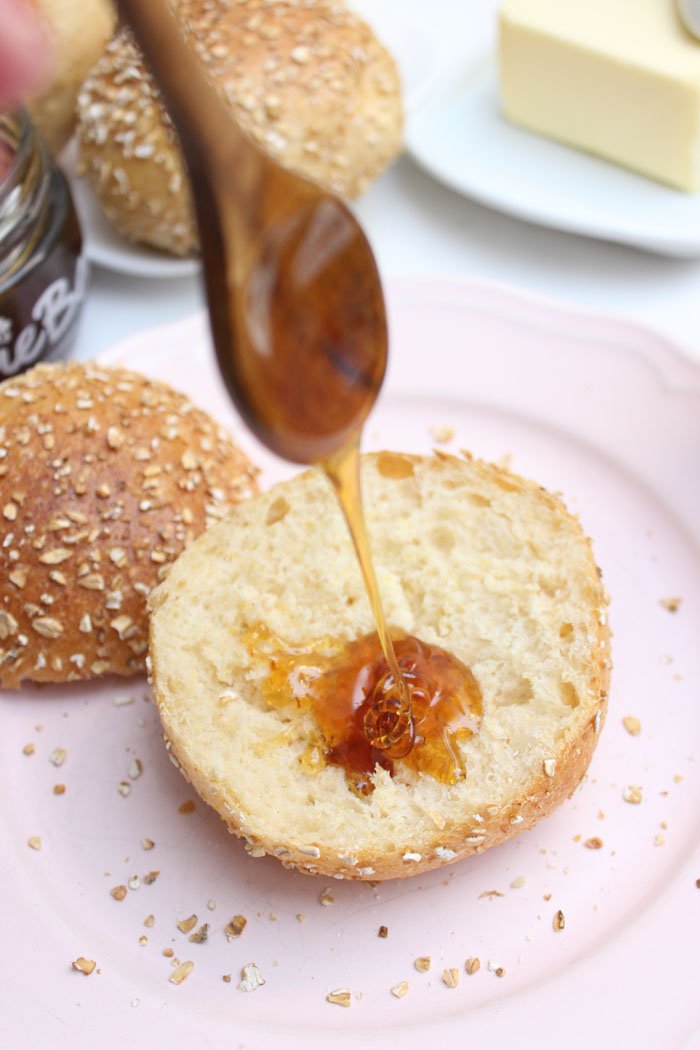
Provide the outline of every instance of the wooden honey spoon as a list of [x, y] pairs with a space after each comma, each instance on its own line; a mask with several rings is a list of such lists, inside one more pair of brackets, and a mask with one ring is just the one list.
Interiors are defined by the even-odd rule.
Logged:
[[359, 474], [359, 440], [361, 429], [381, 387], [387, 364], [387, 327], [384, 300], [377, 265], [363, 230], [347, 206], [326, 189], [277, 165], [238, 125], [233, 114], [213, 89], [164, 0], [118, 0], [119, 13], [129, 26], [153, 74], [177, 134], [190, 179], [197, 220], [212, 335], [219, 367], [234, 403], [253, 432], [272, 451], [291, 461], [322, 466], [336, 490], [357, 552], [389, 672], [366, 730], [373, 746], [406, 754], [415, 739], [410, 694], [399, 668], [381, 604], [362, 513]]

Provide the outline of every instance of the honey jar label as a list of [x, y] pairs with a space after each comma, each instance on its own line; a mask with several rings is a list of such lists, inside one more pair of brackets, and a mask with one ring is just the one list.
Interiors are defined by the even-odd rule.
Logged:
[[32, 305], [30, 313], [18, 321], [17, 317], [8, 316], [0, 312], [0, 376], [8, 377], [26, 369], [41, 359], [49, 359], [59, 355], [64, 343], [71, 333], [87, 289], [88, 263], [81, 255], [76, 261], [72, 282], [66, 275], [56, 279], [42, 290]]

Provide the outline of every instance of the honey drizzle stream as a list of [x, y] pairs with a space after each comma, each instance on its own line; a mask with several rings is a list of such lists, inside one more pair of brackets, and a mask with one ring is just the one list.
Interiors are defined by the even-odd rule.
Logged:
[[375, 689], [375, 701], [365, 722], [365, 733], [371, 746], [384, 750], [391, 750], [393, 757], [401, 757], [409, 752], [414, 743], [415, 731], [410, 690], [401, 672], [386, 621], [373, 563], [363, 511], [360, 478], [359, 432], [343, 448], [323, 461], [322, 466], [334, 489], [350, 533], [360, 566], [376, 629], [388, 668], [388, 674], [383, 677]]

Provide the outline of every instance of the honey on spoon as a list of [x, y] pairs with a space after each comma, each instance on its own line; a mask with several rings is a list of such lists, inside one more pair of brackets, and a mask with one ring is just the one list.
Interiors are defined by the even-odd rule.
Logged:
[[[316, 664], [315, 684], [308, 699], [321, 727], [334, 719], [343, 723], [342, 745], [327, 747], [326, 758], [349, 769], [347, 757], [354, 750], [386, 763], [409, 758], [419, 735], [422, 749], [433, 743], [451, 759], [427, 763], [429, 772], [448, 783], [465, 773], [454, 742], [479, 710], [478, 686], [471, 677], [466, 692], [459, 685], [470, 672], [446, 652], [432, 660], [431, 647], [404, 637], [397, 652], [386, 622], [372, 562], [361, 504], [359, 445], [362, 426], [381, 388], [387, 361], [387, 327], [384, 302], [377, 266], [364, 233], [344, 202], [319, 186], [280, 167], [247, 137], [210, 85], [163, 0], [118, 0], [118, 6], [153, 72], [179, 138], [193, 192], [213, 339], [219, 366], [232, 399], [252, 431], [273, 452], [296, 463], [317, 465], [325, 471], [338, 497], [360, 564], [378, 635]], [[416, 720], [417, 679], [421, 678], [421, 718]], [[343, 676], [361, 687], [338, 688]], [[289, 668], [299, 654], [286, 649]], [[282, 649], [274, 666], [286, 665]], [[289, 681], [281, 691], [289, 698]]]

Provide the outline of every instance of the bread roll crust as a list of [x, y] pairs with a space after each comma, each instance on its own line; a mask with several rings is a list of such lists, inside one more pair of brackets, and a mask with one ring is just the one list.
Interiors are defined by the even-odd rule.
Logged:
[[0, 385], [0, 687], [18, 687], [22, 681], [59, 682], [108, 674], [131, 675], [144, 671], [147, 650], [146, 598], [188, 541], [257, 489], [254, 468], [224, 430], [183, 395], [162, 383], [120, 368], [74, 364], [42, 365]]
[[[605, 717], [610, 675], [607, 600], [587, 537], [557, 497], [497, 466], [447, 457], [411, 457], [417, 480], [387, 482], [378, 476], [379, 457], [369, 456], [362, 462], [370, 531], [390, 623], [447, 648], [470, 666], [482, 688], [485, 709], [481, 729], [466, 746], [467, 779], [451, 787], [421, 776], [375, 770], [375, 795], [358, 801], [335, 766], [315, 775], [302, 768], [295, 732], [301, 716], [281, 720], [262, 703], [255, 652], [248, 660], [241, 639], [257, 617], [295, 645], [310, 635], [358, 636], [370, 628], [352, 555], [323, 480], [308, 471], [251, 502], [190, 547], [151, 598], [151, 651], [154, 693], [171, 757], [204, 800], [213, 806], [254, 857], [269, 853], [291, 868], [341, 878], [380, 880], [415, 874], [479, 853], [534, 825], [571, 795], [584, 777]], [[411, 591], [411, 579], [427, 563], [438, 577], [427, 598]], [[214, 611], [226, 596], [226, 654], [216, 648], [219, 626]], [[534, 625], [531, 655], [523, 648], [511, 610], [519, 609], [525, 637]], [[447, 589], [464, 586], [463, 624], [455, 631], [462, 596]], [[207, 588], [207, 611], [198, 600], [194, 579]], [[274, 583], [286, 563], [285, 589], [277, 596]], [[530, 692], [519, 696], [524, 670], [531, 677]], [[275, 539], [280, 506], [290, 508]], [[389, 486], [406, 485], [396, 504]], [[439, 548], [457, 537], [444, 562]], [[184, 637], [190, 638], [191, 660], [181, 649]], [[332, 615], [336, 620], [323, 631], [321, 620]], [[551, 670], [537, 680], [539, 662]], [[200, 636], [192, 625], [204, 616]], [[499, 660], [513, 667], [499, 673]], [[393, 519], [396, 537], [383, 517]]]
[[[178, 7], [185, 32], [204, 65], [207, 76], [243, 128], [276, 160], [345, 196], [357, 197], [401, 149], [402, 107], [399, 78], [394, 60], [359, 17], [332, 0], [250, 0], [246, 3], [203, 0], [180, 0]], [[187, 180], [176, 138], [159, 96], [128, 31], [120, 30], [85, 82], [79, 100], [79, 170], [85, 174], [111, 223], [125, 236], [182, 256], [196, 249], [197, 241]]]

